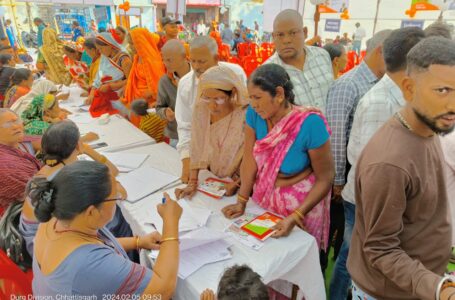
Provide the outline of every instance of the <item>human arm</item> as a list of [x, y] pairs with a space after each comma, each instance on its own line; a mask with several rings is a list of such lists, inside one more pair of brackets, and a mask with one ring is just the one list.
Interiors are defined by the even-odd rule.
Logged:
[[189, 177], [190, 155], [189, 151], [190, 147], [191, 135], [192, 109], [190, 95], [191, 92], [186, 88], [188, 78], [184, 77], [179, 83], [177, 94], [175, 110], [175, 116], [177, 123], [177, 128], [179, 139], [177, 146], [177, 149], [180, 155], [182, 162], [182, 180], [185, 184], [187, 182]]
[[142, 249], [153, 250], [159, 250], [160, 246], [160, 242], [162, 238], [160, 234], [156, 231], [149, 234], [143, 236], [129, 237], [121, 238], [117, 238], [117, 240], [124, 250], [128, 252], [129, 251]]
[[81, 142], [79, 148], [80, 146], [80, 151], [84, 154], [88, 155], [91, 158], [96, 161], [106, 165], [109, 169], [112, 175], [115, 177], [119, 174], [117, 167], [104, 156], [100, 154], [95, 150], [87, 144], [85, 144]]
[[[247, 125], [245, 127], [245, 142], [244, 153], [240, 171], [241, 185], [238, 194], [240, 197], [248, 200], [252, 192], [256, 177], [258, 168], [255, 160], [253, 154], [253, 150], [256, 139], [255, 133], [254, 129]], [[238, 200], [236, 204], [226, 206], [222, 210], [225, 217], [230, 219], [235, 218], [240, 216], [244, 213], [246, 205], [246, 201]]]
[[194, 196], [197, 191], [198, 183], [198, 179], [199, 169], [192, 169], [189, 176], [188, 185], [183, 189], [176, 189], [176, 191], [175, 191], [177, 199], [186, 198], [190, 199]]
[[165, 86], [165, 80], [167, 80], [168, 79], [163, 77], [168, 75], [164, 75], [160, 80], [158, 88], [158, 92], [156, 108], [156, 112], [159, 117], [163, 120], [167, 120], [171, 122], [175, 120], [175, 114], [170, 106], [171, 100], [169, 96], [166, 92]]
[[95, 88], [92, 88], [89, 95], [85, 101], [86, 106], [87, 105], [91, 105], [91, 104], [93, 101], [95, 92]]

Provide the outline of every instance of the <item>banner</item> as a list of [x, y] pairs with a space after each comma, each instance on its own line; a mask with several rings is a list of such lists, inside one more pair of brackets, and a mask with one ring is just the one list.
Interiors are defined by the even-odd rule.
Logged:
[[349, 0], [326, 0], [325, 3], [320, 5], [319, 8], [319, 12], [322, 13], [344, 13], [348, 10], [349, 6]]
[[401, 27], [401, 28], [412, 27], [417, 27], [421, 29], [423, 29], [424, 25], [424, 20], [402, 20]]
[[430, 11], [439, 10], [441, 9], [444, 2], [443, 0], [438, 0], [440, 1], [434, 0], [411, 0], [411, 5], [410, 9], [405, 12], [406, 15], [409, 15], [409, 17], [413, 18], [418, 11]]
[[340, 32], [341, 19], [326, 19], [325, 27], [325, 31], [328, 32]]

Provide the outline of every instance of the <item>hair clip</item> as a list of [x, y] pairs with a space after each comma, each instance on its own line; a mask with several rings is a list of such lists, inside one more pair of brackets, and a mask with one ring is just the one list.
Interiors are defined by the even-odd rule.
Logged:
[[51, 188], [49, 191], [45, 191], [43, 194], [42, 199], [47, 202], [46, 203], [50, 204], [52, 202], [52, 198], [54, 190], [54, 189]]

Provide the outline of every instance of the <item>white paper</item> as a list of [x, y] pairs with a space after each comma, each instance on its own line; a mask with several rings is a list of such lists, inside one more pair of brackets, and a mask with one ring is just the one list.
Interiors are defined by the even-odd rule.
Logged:
[[178, 276], [182, 279], [185, 279], [205, 265], [208, 264], [226, 260], [232, 258], [232, 255], [228, 248], [231, 246], [223, 240], [219, 240], [214, 242], [197, 247], [186, 250], [180, 252], [180, 256]]
[[87, 124], [91, 123], [94, 119], [91, 117], [89, 113], [75, 113], [68, 116], [68, 119], [72, 120], [74, 123], [79, 124]]
[[208, 227], [204, 227], [197, 230], [192, 231], [180, 236], [180, 250], [183, 251], [190, 249], [199, 247], [217, 241], [221, 240], [227, 237], [227, 235], [221, 232], [216, 231], [212, 229], [206, 228]]
[[110, 153], [107, 152], [102, 154], [106, 156], [107, 160], [108, 159], [116, 166], [119, 168], [129, 169], [129, 171], [128, 172], [134, 169], [136, 169], [140, 167], [148, 157], [148, 155], [146, 154], [142, 154], [126, 153], [122, 152]]
[[160, 190], [170, 184], [179, 180], [179, 177], [168, 174], [160, 171], [156, 169], [147, 167], [148, 168], [140, 168], [126, 174], [120, 174], [117, 178], [122, 185], [126, 190], [128, 194], [128, 198], [127, 201], [134, 202], [139, 200]]

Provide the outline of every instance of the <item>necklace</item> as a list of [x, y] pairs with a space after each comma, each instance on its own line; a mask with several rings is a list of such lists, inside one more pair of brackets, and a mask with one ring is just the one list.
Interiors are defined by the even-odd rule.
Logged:
[[409, 130], [409, 131], [413, 131], [412, 127], [409, 124], [399, 112], [398, 111], [395, 115], [403, 126]]
[[96, 239], [96, 240], [100, 240], [100, 237], [99, 239], [98, 235], [86, 233], [82, 231], [69, 229], [65, 230], [58, 230], [56, 229], [57, 219], [54, 223], [53, 228], [55, 232], [60, 234], [70, 232], [85, 236]]
[[223, 146], [229, 132], [229, 131], [233, 117], [234, 112], [235, 111], [231, 112], [231, 114], [228, 126], [224, 137], [221, 141], [217, 141], [218, 150], [219, 148], [220, 150]]

